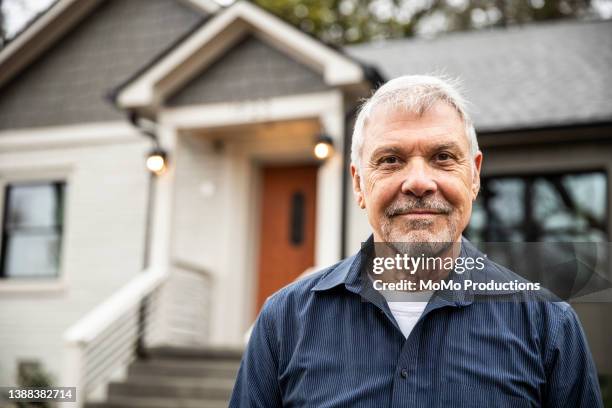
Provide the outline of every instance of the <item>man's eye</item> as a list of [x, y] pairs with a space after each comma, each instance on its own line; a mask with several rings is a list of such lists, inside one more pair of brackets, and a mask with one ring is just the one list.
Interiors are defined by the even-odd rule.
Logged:
[[399, 161], [397, 157], [393, 156], [389, 156], [387, 157], [383, 157], [380, 161], [381, 164], [397, 164]]
[[436, 155], [435, 158], [438, 161], [447, 161], [452, 159], [452, 157], [449, 153], [441, 152]]

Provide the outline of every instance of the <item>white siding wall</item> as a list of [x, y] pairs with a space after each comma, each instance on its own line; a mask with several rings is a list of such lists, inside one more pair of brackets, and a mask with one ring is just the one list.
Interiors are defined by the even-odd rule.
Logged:
[[224, 182], [223, 169], [226, 164], [226, 156], [221, 152], [215, 152], [210, 141], [193, 136], [181, 135], [178, 143], [175, 163], [176, 167], [176, 181], [173, 224], [172, 253], [176, 259], [194, 263], [209, 271], [217, 270], [220, 261], [219, 256], [223, 249], [219, 234], [227, 225], [224, 198], [227, 186]]
[[[254, 192], [247, 159], [236, 152], [231, 143], [224, 141], [222, 149], [216, 150], [211, 138], [181, 135], [177, 144], [175, 197], [173, 213], [173, 219], [171, 260], [190, 263], [210, 274], [208, 308], [206, 312], [208, 319], [206, 330], [207, 340], [213, 344], [241, 344], [245, 326], [245, 288], [252, 277], [253, 255], [246, 250], [252, 245], [248, 236], [253, 214], [248, 210], [257, 205], [250, 198]], [[169, 310], [177, 303], [182, 302], [183, 294], [175, 291], [169, 285], [166, 299], [169, 303], [164, 307]]]
[[54, 376], [59, 377], [62, 361], [62, 333], [72, 324], [140, 271], [142, 266], [146, 201], [148, 176], [144, 168], [144, 158], [149, 145], [145, 138], [134, 136], [121, 143], [68, 147], [39, 150], [0, 151], [0, 180], [5, 181], [30, 172], [43, 176], [55, 168], [67, 169], [68, 180], [61, 274], [66, 278], [61, 289], [15, 291], [0, 286], [0, 384], [9, 385], [15, 383], [16, 365], [19, 359], [39, 359]]
[[[172, 163], [175, 167], [175, 181], [171, 244], [171, 273], [170, 284], [165, 288], [163, 307], [166, 313], [168, 328], [166, 342], [179, 345], [188, 343], [199, 344], [209, 341], [211, 335], [210, 308], [214, 303], [211, 298], [212, 292], [218, 291], [218, 276], [226, 256], [225, 244], [222, 236], [228, 225], [225, 196], [227, 191], [227, 183], [224, 179], [224, 169], [228, 161], [222, 152], [216, 152], [211, 142], [194, 136], [180, 135]], [[181, 320], [193, 326], [195, 320], [200, 327], [197, 331], [202, 337], [191, 339], [180, 334]], [[202, 273], [190, 272], [179, 266], [182, 264], [191, 266]], [[193, 292], [185, 291], [188, 278]], [[186, 315], [190, 315], [193, 320], [189, 321]]]

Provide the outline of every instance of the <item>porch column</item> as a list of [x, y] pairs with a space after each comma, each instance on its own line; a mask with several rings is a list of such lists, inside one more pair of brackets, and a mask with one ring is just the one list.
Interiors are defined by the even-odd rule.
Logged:
[[334, 153], [320, 168], [317, 180], [317, 217], [315, 251], [315, 265], [320, 266], [330, 265], [338, 261], [341, 255], [342, 201], [342, 172], [345, 171], [342, 158], [344, 139], [344, 106], [342, 94], [338, 91], [329, 100], [329, 106], [323, 106], [320, 114], [320, 118], [324, 131], [332, 138], [334, 145]]
[[[175, 176], [176, 172], [177, 132], [175, 128], [158, 123], [157, 134], [161, 148], [165, 149], [168, 155], [168, 164], [165, 173], [155, 177], [152, 186], [153, 190], [151, 208], [152, 213], [150, 219], [149, 238], [150, 242], [148, 258], [148, 264], [150, 268], [160, 268], [172, 273], [171, 256], [172, 228]], [[152, 346], [172, 343], [168, 314], [169, 296], [167, 285], [165, 285], [158, 300], [159, 304], [157, 309], [155, 337], [149, 340], [153, 343], [145, 346]]]
[[176, 141], [177, 137], [175, 129], [158, 124], [158, 136], [161, 147], [167, 151], [169, 163], [166, 172], [154, 180], [155, 185], [154, 187], [151, 222], [149, 233], [150, 239], [149, 265], [164, 268], [170, 267], [170, 249], [172, 225], [173, 198], [175, 179]]

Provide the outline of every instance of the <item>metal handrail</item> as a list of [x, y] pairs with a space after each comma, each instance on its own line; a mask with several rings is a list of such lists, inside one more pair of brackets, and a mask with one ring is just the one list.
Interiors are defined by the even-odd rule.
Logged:
[[183, 259], [175, 258], [172, 261], [172, 265], [175, 267], [195, 273], [199, 274], [208, 279], [213, 278], [210, 272], [204, 268], [191, 261]]
[[[97, 387], [103, 385], [114, 372], [125, 367], [136, 358], [136, 342], [146, 334], [139, 331], [138, 316], [140, 305], [163, 285], [170, 274], [165, 270], [151, 268], [138, 275], [68, 329], [64, 334], [65, 358], [61, 384], [65, 386], [77, 387], [76, 407], [81, 407], [88, 396]], [[133, 324], [124, 322], [131, 318], [135, 320]], [[141, 330], [150, 329], [150, 327], [145, 327]]]

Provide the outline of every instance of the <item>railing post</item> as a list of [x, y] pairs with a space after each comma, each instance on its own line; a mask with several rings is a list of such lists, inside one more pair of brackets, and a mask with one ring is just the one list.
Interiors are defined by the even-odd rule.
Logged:
[[147, 326], [147, 316], [148, 296], [144, 296], [141, 300], [139, 304], [138, 317], [138, 322], [136, 342], [136, 356], [140, 359], [145, 359], [148, 357], [146, 349], [145, 339]]
[[73, 406], [76, 408], [81, 408], [85, 400], [85, 385], [83, 381], [85, 377], [84, 356], [83, 344], [79, 342], [66, 342], [64, 352], [64, 363], [61, 380], [61, 386], [68, 387], [76, 387], [76, 402]]

